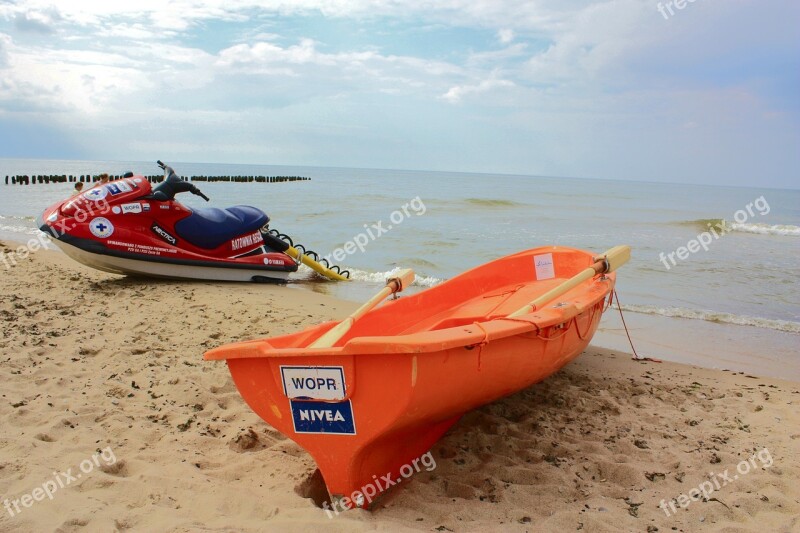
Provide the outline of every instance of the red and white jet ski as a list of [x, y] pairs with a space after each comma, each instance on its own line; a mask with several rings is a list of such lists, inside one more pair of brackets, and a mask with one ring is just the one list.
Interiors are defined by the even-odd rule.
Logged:
[[118, 274], [200, 280], [245, 281], [265, 282], [286, 280], [290, 274], [297, 271], [299, 261], [311, 261], [283, 240], [268, 233], [269, 216], [257, 208], [241, 205], [228, 208], [188, 208], [174, 199], [177, 193], [190, 192], [210, 201], [195, 185], [178, 177], [172, 168], [158, 161], [165, 174], [165, 180], [154, 187], [142, 176], [131, 175], [122, 179], [95, 186], [81, 194], [52, 205], [44, 211], [38, 224], [67, 255], [81, 263], [100, 270]]

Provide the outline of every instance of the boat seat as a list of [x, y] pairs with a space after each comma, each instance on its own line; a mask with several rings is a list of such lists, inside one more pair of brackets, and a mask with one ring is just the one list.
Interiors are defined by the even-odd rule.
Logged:
[[206, 249], [214, 249], [226, 242], [245, 233], [259, 229], [269, 221], [269, 217], [262, 211], [254, 207], [241, 205], [225, 209], [213, 208], [193, 208], [191, 215], [175, 223], [175, 230], [179, 236], [195, 246]]

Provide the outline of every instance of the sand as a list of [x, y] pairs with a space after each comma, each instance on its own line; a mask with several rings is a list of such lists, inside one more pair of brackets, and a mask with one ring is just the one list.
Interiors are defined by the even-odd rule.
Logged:
[[[549, 380], [466, 415], [432, 450], [437, 465], [388, 492], [372, 511], [354, 510], [332, 518], [300, 494], [316, 467], [307, 453], [252, 414], [236, 391], [224, 363], [202, 361], [204, 350], [229, 342], [288, 332], [332, 318], [341, 318], [358, 305], [306, 290], [283, 286], [133, 280], [93, 271], [56, 252], [40, 251], [1, 274], [0, 287], [3, 336], [0, 345], [0, 531], [319, 531], [362, 531], [800, 531], [800, 383], [671, 363], [634, 362], [627, 354], [592, 348]], [[707, 497], [689, 501], [694, 488], [705, 488]]]

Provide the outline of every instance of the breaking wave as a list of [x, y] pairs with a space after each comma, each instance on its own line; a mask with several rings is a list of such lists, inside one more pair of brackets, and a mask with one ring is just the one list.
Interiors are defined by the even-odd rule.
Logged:
[[[350, 279], [354, 280], [370, 282], [384, 284], [388, 278], [396, 276], [402, 268], [398, 267], [385, 272], [371, 272], [355, 269], [350, 269]], [[428, 276], [423, 276], [417, 275], [412, 285], [423, 287], [432, 287], [444, 281], [439, 278]]]
[[757, 234], [769, 235], [800, 236], [800, 226], [788, 225], [771, 225], [759, 223], [735, 223], [730, 224], [730, 226], [734, 231]]
[[707, 231], [711, 228], [717, 231], [749, 233], [754, 234], [769, 235], [792, 236], [800, 236], [800, 226], [790, 225], [773, 225], [761, 223], [737, 222], [729, 222], [722, 218], [709, 218], [678, 222], [679, 225], [696, 227], [703, 231]]
[[701, 320], [718, 323], [757, 327], [792, 333], [800, 334], [800, 322], [761, 318], [707, 310], [698, 310], [674, 307], [663, 307], [644, 305], [622, 305], [622, 310], [638, 313], [670, 317]]

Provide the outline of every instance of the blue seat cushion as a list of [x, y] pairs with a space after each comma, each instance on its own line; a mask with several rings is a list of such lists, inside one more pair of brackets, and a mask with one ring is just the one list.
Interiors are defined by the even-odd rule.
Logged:
[[194, 208], [189, 216], [175, 223], [175, 229], [179, 236], [198, 247], [206, 249], [214, 249], [226, 242], [245, 233], [259, 229], [269, 221], [269, 217], [262, 211], [254, 207], [241, 205], [225, 209], [213, 208]]

